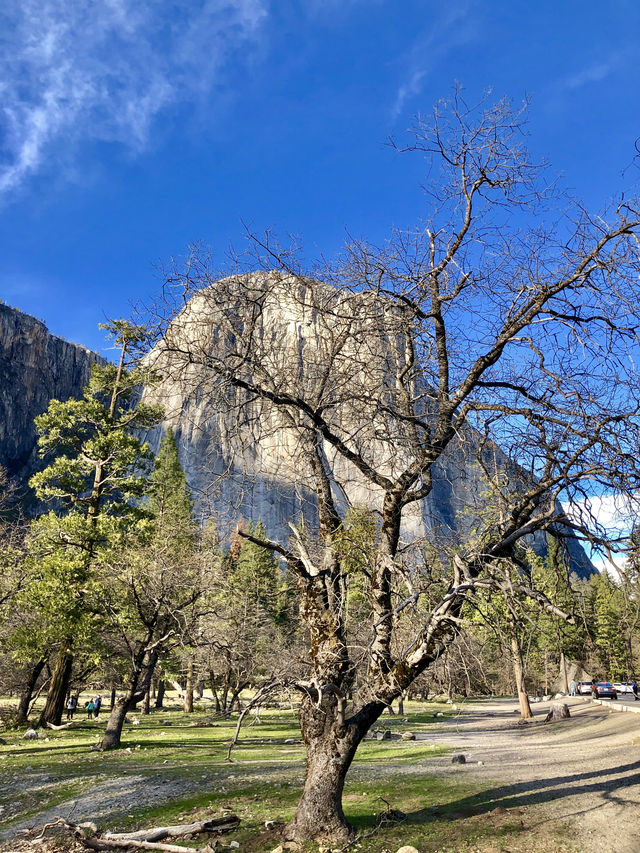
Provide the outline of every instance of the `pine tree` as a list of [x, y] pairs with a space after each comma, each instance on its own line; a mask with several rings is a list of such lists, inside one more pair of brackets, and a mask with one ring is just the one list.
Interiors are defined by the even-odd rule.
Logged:
[[624, 633], [619, 627], [625, 610], [625, 604], [621, 589], [605, 570], [592, 578], [589, 584], [589, 599], [590, 609], [589, 626], [598, 659], [600, 677], [609, 680], [622, 680], [628, 678], [628, 651]]
[[97, 634], [94, 602], [100, 598], [100, 581], [94, 571], [100, 550], [121, 536], [128, 526], [136, 523], [142, 513], [136, 501], [144, 492], [146, 472], [151, 455], [148, 446], [139, 437], [139, 432], [155, 425], [161, 417], [161, 408], [137, 402], [138, 390], [150, 375], [138, 367], [128, 370], [128, 360], [144, 338], [144, 330], [123, 321], [114, 321], [104, 326], [120, 349], [119, 363], [93, 367], [90, 380], [81, 400], [51, 401], [47, 411], [36, 419], [40, 455], [49, 463], [29, 481], [40, 500], [50, 502], [54, 507], [31, 525], [29, 548], [30, 578], [23, 595], [38, 612], [47, 642], [57, 644], [58, 652], [45, 707], [39, 722], [59, 723], [72, 668], [74, 649], [78, 644], [90, 644]]
[[110, 559], [119, 562], [120, 570], [105, 587], [102, 602], [115, 655], [121, 661], [125, 676], [125, 692], [118, 697], [110, 715], [100, 748], [111, 749], [119, 747], [126, 713], [138, 703], [149, 689], [155, 666], [161, 654], [177, 643], [190, 645], [200, 616], [196, 607], [207, 587], [207, 569], [198, 558], [196, 526], [192, 514], [193, 502], [179, 458], [175, 439], [170, 428], [162, 440], [147, 487], [145, 508], [149, 516], [127, 531], [128, 535], [113, 547]]

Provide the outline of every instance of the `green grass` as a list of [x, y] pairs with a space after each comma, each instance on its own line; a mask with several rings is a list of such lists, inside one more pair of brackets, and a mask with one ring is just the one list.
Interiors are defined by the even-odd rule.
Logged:
[[[203, 708], [188, 716], [177, 709], [166, 709], [146, 717], [135, 713], [128, 715], [140, 723], [126, 725], [121, 749], [106, 753], [91, 751], [104, 730], [107, 715], [97, 722], [78, 719], [78, 725], [68, 730], [41, 732], [39, 741], [23, 741], [21, 731], [2, 732], [7, 744], [0, 747], [0, 831], [25, 818], [31, 818], [109, 780], [131, 776], [142, 777], [146, 786], [164, 784], [162, 801], [151, 805], [128, 803], [127, 808], [98, 823], [101, 828], [134, 828], [194, 820], [231, 811], [241, 818], [241, 826], [223, 841], [223, 849], [233, 837], [247, 853], [265, 853], [279, 844], [277, 832], [264, 830], [265, 819], [286, 822], [294, 813], [304, 778], [304, 751], [293, 711], [271, 710], [262, 712], [260, 724], [250, 722], [243, 729], [230, 761], [226, 761], [229, 742], [235, 732], [236, 720], [215, 719]], [[434, 762], [447, 751], [433, 746], [428, 738], [420, 741], [363, 741], [345, 785], [344, 806], [348, 819], [364, 837], [375, 830], [378, 817], [389, 808], [401, 810], [407, 816], [401, 823], [383, 827], [351, 848], [367, 853], [398, 849], [402, 844], [414, 844], [422, 853], [467, 850], [490, 841], [494, 849], [509, 848], [522, 832], [522, 825], [509, 814], [499, 820], [490, 817], [476, 778], [473, 783], [463, 774], [434, 774]], [[444, 720], [435, 713], [453, 714], [444, 704], [408, 704], [409, 723], [398, 717], [383, 717], [376, 727], [398, 733], [407, 730], [428, 733], [436, 730]], [[209, 722], [205, 728], [194, 724]]]

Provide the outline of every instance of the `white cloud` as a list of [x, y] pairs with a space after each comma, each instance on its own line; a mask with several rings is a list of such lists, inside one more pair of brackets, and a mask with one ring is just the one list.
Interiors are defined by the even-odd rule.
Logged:
[[414, 70], [409, 79], [398, 88], [392, 111], [393, 118], [397, 118], [404, 108], [407, 101], [421, 93], [421, 83], [427, 72], [426, 69]]
[[602, 81], [614, 71], [614, 63], [610, 62], [592, 64], [566, 79], [566, 84], [568, 88], [573, 89], [580, 88], [591, 83], [596, 83]]
[[640, 515], [640, 495], [608, 494], [604, 495], [595, 495], [572, 503], [563, 504], [563, 508], [569, 517], [602, 539], [608, 541], [613, 549], [610, 555], [590, 549], [587, 542], [583, 542], [595, 567], [600, 571], [606, 570], [615, 572], [624, 568], [628, 557], [623, 553], [617, 553], [617, 548], [624, 547], [625, 543]]
[[393, 121], [398, 118], [410, 100], [420, 94], [429, 72], [435, 64], [451, 51], [473, 41], [477, 36], [476, 21], [473, 12], [473, 4], [468, 0], [462, 0], [449, 4], [446, 10], [430, 19], [428, 29], [418, 36], [403, 59], [405, 79], [397, 88], [391, 111]]
[[60, 142], [69, 152], [81, 140], [115, 141], [138, 151], [148, 144], [154, 119], [169, 105], [206, 96], [217, 83], [227, 60], [239, 49], [257, 41], [267, 16], [267, 0], [106, 0], [6, 0], [0, 16], [4, 32], [0, 52], [0, 194], [18, 188], [27, 177], [38, 170]]

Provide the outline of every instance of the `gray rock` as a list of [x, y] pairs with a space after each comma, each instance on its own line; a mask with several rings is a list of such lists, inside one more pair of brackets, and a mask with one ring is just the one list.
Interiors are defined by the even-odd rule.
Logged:
[[38, 460], [34, 417], [46, 410], [51, 399], [81, 398], [84, 386], [89, 382], [91, 365], [104, 361], [98, 355], [79, 345], [67, 342], [51, 334], [41, 320], [0, 303], [0, 437], [0, 465], [24, 483], [42, 463]]
[[24, 733], [23, 738], [23, 739], [34, 740], [39, 738], [38, 732], [32, 728], [30, 728]]
[[[147, 357], [163, 379], [156, 387], [144, 391], [144, 401], [162, 404], [166, 414], [165, 428], [171, 426], [177, 441], [181, 463], [196, 500], [198, 517], [211, 516], [212, 486], [215, 482], [215, 509], [222, 537], [230, 535], [239, 517], [261, 519], [270, 538], [285, 542], [289, 540], [291, 519], [303, 518], [312, 527], [318, 522], [314, 496], [308, 487], [309, 475], [293, 451], [297, 440], [285, 434], [280, 413], [266, 403], [255, 404], [255, 412], [249, 413], [240, 435], [236, 428], [236, 410], [215, 397], [206, 369], [181, 360], [179, 353], [196, 340], [206, 353], [226, 346], [232, 333], [226, 322], [229, 310], [241, 325], [248, 287], [262, 307], [255, 327], [255, 358], [298, 365], [303, 374], [291, 373], [292, 393], [297, 394], [298, 382], [309, 385], [310, 394], [322, 371], [304, 373], [306, 366], [318, 365], [325, 356], [325, 341], [336, 334], [337, 312], [317, 310], [317, 305], [342, 298], [330, 285], [275, 274], [255, 272], [213, 284], [193, 297], [171, 324], [166, 334], [168, 346], [163, 350], [161, 341]], [[466, 444], [479, 440], [470, 428], [460, 439], [452, 441], [446, 454], [433, 467], [433, 490], [424, 500], [411, 506], [403, 515], [403, 528], [409, 536], [427, 536], [436, 543], [469, 531], [474, 526], [472, 507], [484, 485], [480, 472], [470, 463]], [[343, 485], [346, 505], [378, 506], [381, 496], [376, 488], [337, 458], [331, 475]], [[576, 539], [566, 539], [573, 569], [587, 577], [595, 571]], [[376, 427], [368, 420], [357, 426], [361, 441], [369, 441], [375, 454], [377, 446]], [[357, 391], [376, 396], [378, 375], [374, 367], [371, 376], [357, 379], [365, 385]], [[373, 363], [388, 365], [395, 353], [380, 346], [369, 355]], [[533, 535], [528, 543], [536, 552], [547, 553], [546, 533]], [[158, 448], [163, 431], [160, 427], [148, 437], [153, 450]], [[513, 470], [505, 455], [498, 462]], [[353, 381], [347, 371], [345, 382]]]
[[391, 734], [390, 730], [386, 730], [384, 731], [380, 731], [376, 732], [376, 739], [380, 741], [383, 740], [390, 740], [391, 738]]
[[466, 759], [464, 754], [457, 754], [452, 757], [451, 762], [454, 764], [464, 764], [466, 763]]
[[408, 731], [407, 732], [403, 732], [401, 736], [403, 740], [410, 741], [412, 741], [416, 739], [415, 733]]

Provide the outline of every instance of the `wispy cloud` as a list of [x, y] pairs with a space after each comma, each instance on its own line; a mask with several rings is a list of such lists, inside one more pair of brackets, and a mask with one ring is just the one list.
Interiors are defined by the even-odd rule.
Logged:
[[473, 3], [467, 0], [452, 3], [436, 19], [429, 20], [429, 28], [425, 33], [419, 34], [403, 58], [404, 78], [397, 89], [391, 111], [391, 119], [397, 119], [411, 100], [420, 94], [431, 70], [451, 51], [473, 41], [477, 36], [476, 20], [473, 14]]
[[611, 74], [615, 69], [616, 62], [611, 61], [606, 62], [595, 63], [588, 66], [567, 78], [566, 82], [566, 86], [571, 89], [576, 89], [593, 83], [597, 83], [603, 80]]
[[227, 61], [237, 50], [258, 39], [267, 17], [266, 0], [100, 0], [6, 0], [0, 18], [6, 36], [0, 43], [0, 194], [16, 189], [27, 177], [38, 170], [61, 141], [69, 152], [80, 141], [89, 139], [119, 142], [137, 151], [147, 145], [155, 118], [168, 106], [179, 101], [194, 100], [210, 92], [217, 83]]
[[[626, 564], [627, 556], [623, 553], [618, 553], [619, 547], [624, 547], [637, 519], [640, 506], [640, 494], [625, 495], [620, 492], [602, 495], [596, 495], [568, 504], [563, 504], [563, 508], [569, 517], [581, 526], [595, 533], [600, 538], [604, 538], [609, 541], [613, 549], [610, 555], [604, 553], [600, 550], [591, 550], [590, 559], [599, 571], [622, 570]], [[583, 542], [586, 548], [590, 550], [588, 544]]]

